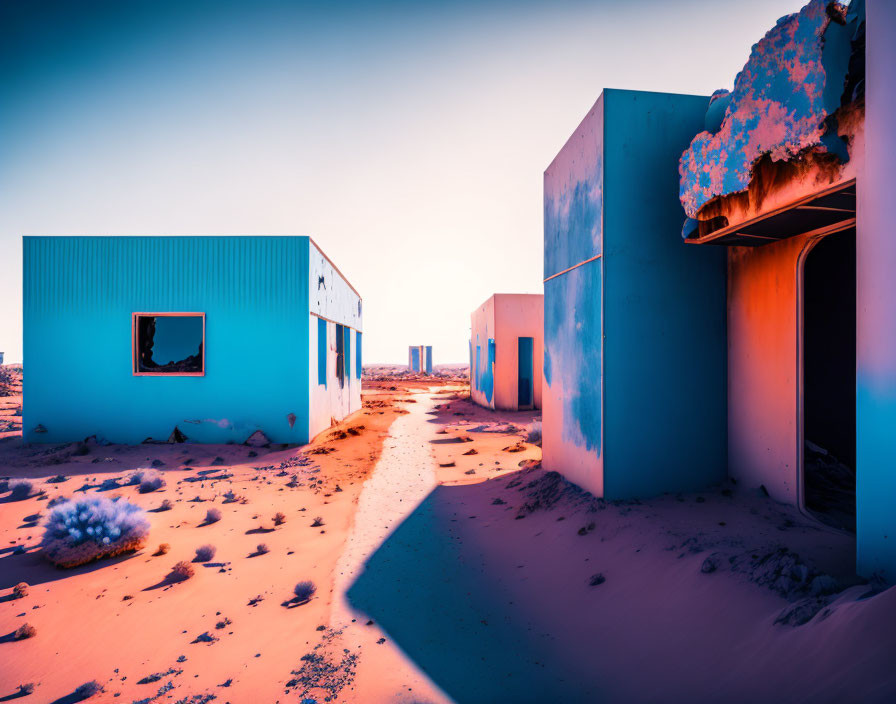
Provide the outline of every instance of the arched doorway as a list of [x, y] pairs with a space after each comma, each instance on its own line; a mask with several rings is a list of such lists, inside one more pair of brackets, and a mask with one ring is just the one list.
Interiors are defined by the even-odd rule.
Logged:
[[803, 430], [802, 503], [804, 509], [820, 520], [839, 529], [855, 531], [856, 403], [856, 229], [852, 228], [818, 238], [804, 256], [802, 278], [802, 426]]

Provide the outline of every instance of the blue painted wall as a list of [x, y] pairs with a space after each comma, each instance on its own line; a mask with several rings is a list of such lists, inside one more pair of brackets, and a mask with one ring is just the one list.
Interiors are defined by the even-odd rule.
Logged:
[[561, 472], [569, 479], [598, 496], [603, 496], [603, 416], [602, 259], [595, 259], [603, 250], [604, 118], [604, 98], [602, 94], [545, 173], [544, 202], [544, 333], [542, 405], [543, 429], [543, 461], [545, 468]]
[[708, 102], [706, 97], [607, 90], [545, 173], [545, 252], [544, 455], [546, 468], [559, 471], [588, 490], [608, 498], [648, 496], [667, 491], [696, 489], [722, 480], [726, 473], [726, 382], [725, 259], [723, 250], [693, 251], [676, 237], [683, 216], [678, 197], [677, 163], [694, 133], [702, 128]]
[[[165, 441], [176, 426], [192, 440], [203, 442], [241, 442], [259, 428], [274, 442], [303, 443], [308, 440], [309, 358], [308, 237], [25, 237], [24, 242], [24, 356], [30, 372], [24, 386], [23, 431], [26, 442], [72, 442], [94, 434], [111, 442], [138, 443], [149, 437]], [[131, 313], [180, 311], [206, 313], [206, 374], [201, 377], [132, 376]], [[41, 424], [47, 433], [33, 432]], [[288, 415], [297, 417], [291, 427]]]
[[641, 496], [668, 491], [695, 490], [725, 479], [727, 472], [727, 434], [726, 261], [724, 248], [694, 248], [676, 237], [682, 216], [678, 195], [677, 161], [694, 131], [703, 124], [708, 99], [704, 97], [611, 90], [605, 92], [604, 206], [605, 340], [604, 380], [606, 399], [605, 426], [605, 491], [609, 497]]
[[[551, 279], [544, 283], [545, 310], [544, 379], [549, 390], [542, 390], [563, 406], [561, 423], [557, 417], [557, 427], [550, 429], [551, 434], [559, 433], [561, 443], [583, 449], [598, 463], [602, 456], [602, 383], [603, 365], [601, 306], [602, 266], [600, 259], [578, 267], [563, 275]], [[555, 419], [547, 420], [549, 413], [543, 413], [543, 424], [549, 424]], [[598, 464], [594, 464], [593, 471], [600, 471]], [[561, 471], [559, 465], [549, 468]]]
[[495, 339], [480, 340], [477, 334], [475, 347], [476, 355], [475, 364], [472, 375], [473, 388], [484, 395], [487, 404], [491, 404], [493, 396], [494, 384]]

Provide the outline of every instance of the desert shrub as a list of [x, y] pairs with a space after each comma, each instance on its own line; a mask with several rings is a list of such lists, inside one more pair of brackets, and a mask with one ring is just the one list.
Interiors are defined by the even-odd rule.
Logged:
[[210, 544], [205, 544], [196, 549], [196, 556], [194, 560], [196, 562], [207, 562], [213, 559], [216, 553], [216, 547]]
[[313, 523], [310, 525], [313, 527], [319, 527], [324, 525], [324, 522], [322, 517], [318, 516], [313, 519]]
[[33, 482], [27, 479], [16, 479], [9, 482], [8, 487], [12, 500], [22, 500], [28, 498], [31, 494], [33, 490]]
[[316, 591], [316, 587], [312, 581], [303, 581], [296, 584], [294, 588], [295, 600], [299, 603], [304, 603], [310, 600]]
[[286, 515], [281, 512], [277, 512], [273, 517], [273, 521], [275, 526], [279, 526], [286, 522]]
[[64, 496], [57, 496], [52, 498], [48, 500], [47, 507], [50, 508], [59, 505], [70, 499]]
[[139, 493], [149, 493], [155, 491], [164, 487], [166, 483], [165, 480], [159, 472], [152, 470], [141, 471], [141, 475], [139, 485]]
[[161, 543], [158, 547], [156, 553], [155, 551], [154, 556], [159, 556], [164, 555], [168, 553], [170, 549], [170, 545], [167, 543]]
[[114, 556], [143, 547], [149, 532], [149, 525], [144, 511], [137, 506], [123, 499], [114, 500], [102, 497], [92, 497], [67, 501], [53, 508], [46, 522], [41, 546], [46, 557], [60, 567], [74, 567], [100, 558]]
[[529, 424], [526, 428], [526, 441], [532, 444], [540, 444], [542, 440], [542, 422], [537, 420]]
[[18, 599], [23, 598], [28, 595], [29, 585], [25, 582], [20, 582], [13, 587], [12, 595], [14, 599]]
[[90, 681], [83, 684], [78, 687], [73, 694], [76, 700], [84, 700], [92, 697], [102, 691], [102, 687], [100, 683], [94, 680], [95, 681]]
[[26, 623], [21, 626], [15, 631], [14, 636], [15, 640], [22, 640], [31, 638], [36, 635], [36, 628], [30, 624]]
[[117, 478], [108, 478], [101, 482], [99, 489], [101, 491], [108, 491], [116, 489], [121, 487]]
[[169, 499], [164, 499], [161, 503], [157, 510], [160, 511], [167, 511], [172, 509], [173, 505]]
[[172, 581], [184, 581], [194, 576], [195, 572], [193, 565], [186, 561], [180, 561], [174, 565], [169, 575], [169, 579]]
[[207, 510], [207, 511], [204, 523], [209, 524], [214, 523], [220, 520], [222, 516], [221, 511], [214, 507]]
[[269, 552], [269, 548], [267, 544], [263, 543], [257, 545], [257, 553], [260, 554], [266, 554]]
[[33, 693], [35, 689], [35, 683], [24, 683], [19, 686], [17, 694], [20, 696], [24, 696], [29, 695]]

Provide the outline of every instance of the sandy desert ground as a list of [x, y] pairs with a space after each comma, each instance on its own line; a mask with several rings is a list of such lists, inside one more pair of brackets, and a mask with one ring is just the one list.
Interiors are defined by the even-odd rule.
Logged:
[[[95, 679], [104, 689], [89, 701], [150, 702], [395, 702], [409, 704], [451, 702], [896, 702], [896, 591], [858, 580], [853, 574], [854, 540], [734, 482], [694, 495], [668, 495], [650, 501], [608, 502], [590, 497], [541, 467], [537, 412], [495, 413], [470, 404], [466, 387], [455, 380], [380, 378], [365, 384], [364, 409], [302, 448], [181, 445], [23, 447], [20, 438], [19, 394], [0, 398], [0, 477], [33, 479], [34, 493], [22, 501], [0, 494], [0, 701], [73, 702], [77, 686]], [[152, 529], [145, 549], [64, 571], [47, 564], [38, 546], [48, 503], [56, 496], [123, 495], [148, 510]], [[132, 471], [155, 463], [167, 482], [163, 489], [143, 494], [123, 482]], [[217, 549], [213, 559], [194, 563], [195, 575], [180, 583], [166, 579], [176, 562], [193, 560], [196, 548], [208, 543]], [[312, 579], [318, 591], [305, 605], [291, 601], [294, 585]], [[17, 641], [13, 634], [26, 622], [36, 629], [33, 637]], [[222, 519], [206, 524], [207, 509], [218, 508]], [[15, 599], [14, 586], [27, 582], [27, 595]], [[275, 527], [273, 517], [279, 510], [287, 520]]]

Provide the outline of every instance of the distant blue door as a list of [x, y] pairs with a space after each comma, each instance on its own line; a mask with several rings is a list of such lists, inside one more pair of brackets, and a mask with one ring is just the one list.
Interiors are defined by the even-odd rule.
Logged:
[[533, 360], [534, 342], [534, 338], [530, 337], [520, 337], [518, 340], [518, 406], [520, 409], [533, 407], [534, 403], [534, 365]]

